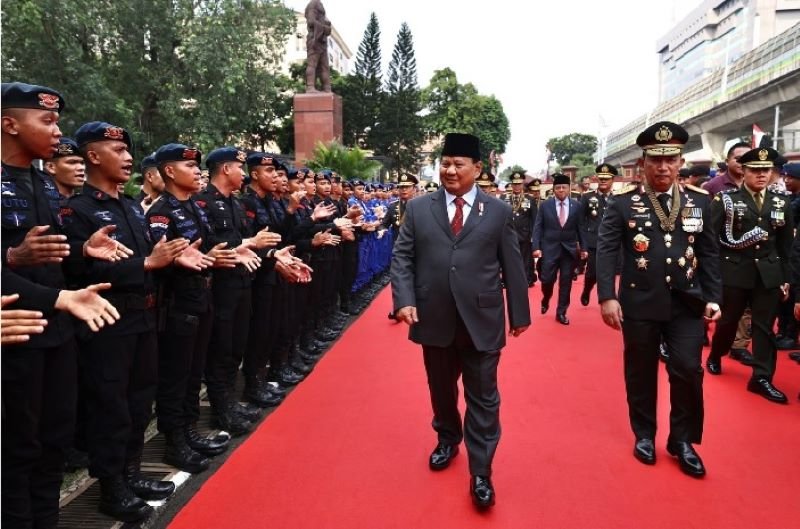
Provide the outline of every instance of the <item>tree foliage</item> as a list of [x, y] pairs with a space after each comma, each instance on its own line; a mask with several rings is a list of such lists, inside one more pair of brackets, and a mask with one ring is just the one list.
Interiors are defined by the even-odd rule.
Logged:
[[380, 109], [379, 120], [375, 127], [373, 138], [376, 153], [391, 158], [391, 167], [399, 172], [406, 171], [415, 172], [419, 164], [419, 149], [424, 139], [422, 120], [419, 114], [422, 109], [418, 84], [412, 34], [407, 24], [403, 23], [401, 27], [388, 70], [388, 76], [383, 104]]
[[[579, 133], [571, 133], [566, 135], [549, 139], [546, 146], [551, 153], [551, 161], [554, 161], [561, 165], [581, 165], [585, 164], [587, 158], [591, 161], [598, 145], [598, 141], [596, 136]], [[584, 157], [574, 158], [579, 155]]]
[[197, 144], [203, 151], [230, 142], [259, 147], [272, 138], [290, 111], [289, 79], [277, 73], [286, 38], [294, 29], [294, 14], [278, 0], [114, 0], [17, 0], [2, 3], [2, 63], [5, 80], [17, 80], [50, 86], [62, 92], [68, 104], [61, 124], [68, 135], [83, 122], [100, 118], [130, 129], [140, 156], [171, 140]]
[[367, 159], [364, 151], [356, 147], [348, 148], [337, 142], [332, 142], [326, 145], [320, 142], [316, 147], [313, 154], [313, 158], [308, 161], [307, 166], [316, 171], [323, 168], [328, 168], [336, 172], [344, 178], [349, 179], [370, 179], [375, 177], [383, 165], [379, 162]]
[[486, 164], [491, 150], [500, 153], [504, 152], [510, 137], [509, 121], [499, 100], [492, 96], [480, 95], [473, 83], [460, 84], [454, 71], [448, 68], [435, 71], [429, 85], [422, 92], [422, 103], [428, 112], [424, 120], [426, 131], [431, 137], [442, 136], [449, 132], [462, 132], [477, 135], [481, 139], [482, 158]]
[[373, 11], [358, 50], [355, 65], [355, 74], [348, 76], [334, 86], [334, 91], [340, 94], [343, 98], [343, 140], [345, 144], [370, 148], [375, 126], [378, 121], [382, 96], [382, 81], [381, 64], [382, 58], [380, 44], [380, 29], [377, 16]]

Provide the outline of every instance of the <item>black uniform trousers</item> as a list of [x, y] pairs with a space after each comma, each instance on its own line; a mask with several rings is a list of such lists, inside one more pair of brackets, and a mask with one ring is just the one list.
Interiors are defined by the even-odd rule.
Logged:
[[207, 355], [205, 372], [207, 391], [211, 405], [215, 407], [227, 406], [231, 397], [247, 343], [250, 324], [252, 291], [250, 282], [218, 280], [215, 276], [213, 287], [214, 313], [212, 329]]
[[267, 346], [268, 362], [274, 379], [278, 370], [288, 363], [289, 352], [293, 341], [296, 337], [300, 324], [296, 312], [297, 296], [298, 290], [294, 284], [290, 284], [278, 277], [277, 284], [273, 287], [269, 320], [266, 324], [268, 336]]
[[529, 285], [534, 282], [534, 273], [532, 259], [532, 243], [529, 235], [527, 238], [519, 240], [519, 245], [527, 280]]
[[596, 255], [597, 251], [596, 248], [590, 248], [587, 250], [588, 256], [584, 281], [584, 292], [590, 293], [596, 284], [597, 283], [596, 264]]
[[703, 320], [690, 310], [680, 298], [680, 294], [673, 291], [671, 298], [671, 320], [665, 321], [637, 320], [627, 313], [622, 326], [624, 345], [624, 370], [630, 421], [636, 439], [645, 438], [654, 439], [656, 431], [656, 412], [659, 360], [659, 346], [663, 338], [669, 348], [670, 357], [666, 365], [670, 387], [670, 440], [676, 442], [701, 443], [704, 413], [703, 401], [701, 357], [704, 333]]
[[359, 256], [358, 245], [358, 241], [343, 241], [341, 247], [341, 253], [342, 271], [341, 280], [339, 283], [339, 296], [343, 308], [348, 310], [352, 308], [349, 305], [352, 294], [351, 292], [357, 273]]
[[101, 331], [85, 342], [80, 355], [80, 365], [86, 376], [88, 387], [88, 416], [89, 472], [92, 477], [101, 478], [122, 475], [125, 463], [141, 457], [145, 431], [151, 418], [153, 401], [156, 393], [158, 374], [157, 332], [153, 330], [125, 335], [115, 335]]
[[270, 347], [270, 326], [275, 294], [275, 286], [265, 279], [257, 276], [252, 285], [252, 311], [247, 343], [242, 366], [242, 370], [246, 379], [254, 379], [258, 376], [269, 361]]
[[168, 432], [183, 428], [196, 422], [199, 417], [199, 394], [213, 322], [213, 309], [200, 314], [192, 314], [188, 311], [171, 310], [167, 316], [164, 330], [159, 333], [159, 359], [158, 386], [156, 398], [156, 406], [159, 432]]
[[[501, 351], [477, 351], [463, 322], [459, 316], [454, 342], [446, 347], [423, 346], [423, 354], [433, 412], [432, 426], [437, 433], [439, 442], [455, 446], [464, 439], [469, 458], [469, 467], [471, 475], [491, 476], [492, 463], [501, 434], [499, 415], [500, 397], [497, 386], [497, 369]], [[458, 378], [463, 377], [466, 406], [466, 413], [462, 430], [462, 421], [458, 406]]]
[[560, 255], [555, 257], [544, 256], [539, 261], [542, 265], [540, 276], [542, 283], [542, 291], [545, 299], [550, 299], [553, 293], [557, 273], [558, 275], [559, 290], [557, 312], [559, 314], [565, 314], [570, 304], [570, 299], [572, 284], [572, 278], [576, 261], [575, 255], [564, 248], [560, 247]]
[[759, 276], [756, 288], [746, 289], [723, 286], [723, 296], [722, 315], [716, 326], [711, 346], [710, 358], [718, 359], [729, 352], [735, 338], [739, 321], [747, 306], [751, 308], [752, 317], [751, 321], [752, 328], [753, 378], [763, 377], [771, 381], [776, 368], [777, 352], [773, 330], [781, 295], [780, 288], [766, 288]]
[[74, 433], [77, 369], [77, 348], [73, 338], [60, 346], [42, 349], [2, 347], [2, 528], [55, 528], [58, 522], [59, 506], [59, 493], [63, 475], [64, 449], [71, 445]]

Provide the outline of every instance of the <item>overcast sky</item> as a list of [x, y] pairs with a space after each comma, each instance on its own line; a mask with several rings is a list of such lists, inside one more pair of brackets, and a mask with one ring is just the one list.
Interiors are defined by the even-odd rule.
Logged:
[[[546, 139], [576, 131], [599, 135], [601, 117], [613, 131], [653, 108], [657, 104], [658, 66], [656, 42], [693, 9], [701, 4], [703, 0], [666, 0], [659, 2], [639, 0], [566, 0], [527, 2], [518, 0], [376, 0], [370, 3], [350, 0], [322, 0], [329, 18], [355, 55], [372, 11], [377, 14], [382, 36], [381, 43], [385, 74], [401, 23], [406, 22], [412, 30], [420, 88], [426, 86], [435, 70], [450, 66], [455, 71], [461, 83], [472, 82], [482, 94], [492, 94], [500, 100], [510, 121], [511, 135], [503, 166], [518, 164], [533, 172], [544, 168]], [[285, 0], [287, 6], [303, 12], [308, 0]]]

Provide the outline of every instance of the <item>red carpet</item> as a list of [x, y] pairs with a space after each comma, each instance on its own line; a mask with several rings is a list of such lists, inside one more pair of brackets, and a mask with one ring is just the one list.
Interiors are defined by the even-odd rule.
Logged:
[[[509, 340], [500, 365], [503, 434], [493, 469], [498, 505], [481, 515], [470, 504], [465, 450], [448, 470], [435, 474], [427, 469], [427, 458], [437, 439], [430, 426], [430, 410], [420, 348], [406, 340], [406, 327], [387, 320], [391, 292], [386, 288], [312, 373], [216, 473], [173, 521], [171, 528], [348, 528], [462, 528], [479, 527], [564, 529], [787, 528], [800, 526], [800, 402], [800, 367], [781, 353], [775, 384], [790, 395], [789, 406], [776, 405], [745, 391], [749, 368], [725, 360], [723, 377], [705, 377], [706, 417], [704, 443], [698, 447], [710, 474], [699, 481], [683, 475], [665, 449], [668, 421], [668, 399], [660, 399], [657, 465], [648, 468], [631, 456], [633, 439], [628, 425], [621, 362], [621, 335], [602, 325], [596, 301], [584, 309], [577, 302], [576, 284], [569, 328], [555, 323], [553, 314], [539, 315], [540, 288], [530, 290], [535, 323], [523, 337]], [[667, 397], [666, 378], [662, 371], [662, 396]]]

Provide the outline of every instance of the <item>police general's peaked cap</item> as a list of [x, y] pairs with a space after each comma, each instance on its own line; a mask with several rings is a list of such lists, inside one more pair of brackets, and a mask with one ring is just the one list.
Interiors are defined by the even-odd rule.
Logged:
[[410, 187], [418, 184], [418, 180], [416, 176], [410, 173], [404, 172], [399, 176], [397, 185], [400, 187]]
[[516, 171], [511, 175], [510, 179], [510, 183], [513, 184], [524, 184], [525, 178], [524, 172], [520, 171]]
[[604, 163], [599, 165], [595, 168], [595, 172], [596, 176], [600, 179], [611, 178], [618, 175], [618, 171], [614, 165]]
[[636, 140], [636, 144], [643, 150], [646, 155], [655, 156], [672, 156], [681, 154], [684, 147], [688, 141], [689, 135], [687, 131], [679, 125], [668, 121], [661, 121], [652, 125], [639, 134]]
[[121, 127], [113, 125], [109, 123], [100, 121], [93, 121], [84, 124], [79, 127], [75, 134], [75, 140], [81, 149], [88, 144], [103, 141], [123, 141], [130, 151], [132, 144], [129, 133]]
[[449, 133], [445, 135], [442, 156], [468, 157], [476, 160], [480, 160], [480, 143], [479, 138], [470, 134], [456, 133]]
[[65, 104], [63, 97], [59, 92], [47, 87], [18, 82], [12, 82], [8, 83], [2, 83], [2, 99], [1, 103], [2, 109], [21, 108], [34, 109], [58, 112], [62, 112]]

